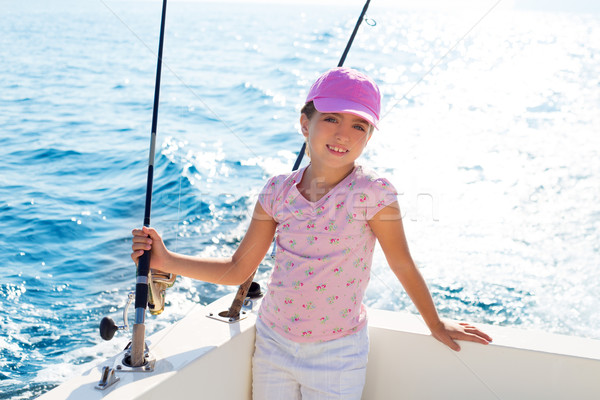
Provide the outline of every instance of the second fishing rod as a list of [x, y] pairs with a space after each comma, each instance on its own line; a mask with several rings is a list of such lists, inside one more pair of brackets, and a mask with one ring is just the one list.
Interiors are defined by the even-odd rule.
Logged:
[[[229, 318], [230, 322], [239, 319], [242, 306], [252, 284], [255, 273], [253, 273], [239, 288], [233, 301], [231, 306], [228, 311], [223, 313], [223, 316]], [[367, 0], [362, 10], [353, 30], [345, 48], [339, 61], [337, 67], [342, 67], [355, 38], [360, 26], [365, 19], [366, 13], [370, 4], [370, 0]], [[292, 169], [292, 171], [296, 171], [299, 167], [301, 163], [306, 150], [306, 142], [304, 142], [299, 153]], [[275, 241], [272, 253], [273, 255], [275, 252]], [[260, 289], [253, 289], [260, 293]]]

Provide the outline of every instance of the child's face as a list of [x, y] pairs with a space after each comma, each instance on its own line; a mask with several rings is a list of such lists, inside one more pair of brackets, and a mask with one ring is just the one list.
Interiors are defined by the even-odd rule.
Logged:
[[308, 139], [307, 144], [312, 162], [320, 162], [335, 167], [353, 164], [360, 155], [371, 137], [373, 127], [364, 119], [349, 113], [321, 113], [316, 111], [310, 119], [303, 113], [300, 118], [302, 133]]

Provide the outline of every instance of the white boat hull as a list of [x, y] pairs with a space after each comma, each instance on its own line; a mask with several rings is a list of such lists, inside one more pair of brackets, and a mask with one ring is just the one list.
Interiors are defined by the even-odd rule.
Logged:
[[[494, 339], [494, 343], [486, 346], [461, 341], [462, 352], [456, 353], [443, 346], [430, 336], [421, 319], [415, 315], [378, 310], [369, 310], [370, 349], [366, 385], [362, 399], [514, 399], [600, 399], [600, 341], [492, 326], [482, 326]], [[39, 398], [44, 400], [57, 399], [197, 399], [251, 400], [251, 358], [254, 346], [256, 314], [250, 312], [245, 320], [230, 324], [206, 317], [211, 312], [215, 315], [229, 307], [233, 298], [230, 294], [205, 307], [198, 306], [186, 317], [172, 326], [149, 337], [148, 344], [157, 361], [153, 372], [117, 372], [119, 381], [105, 390], [96, 389], [104, 365], [112, 366], [124, 356], [120, 354], [97, 365], [85, 373], [66, 382]]]

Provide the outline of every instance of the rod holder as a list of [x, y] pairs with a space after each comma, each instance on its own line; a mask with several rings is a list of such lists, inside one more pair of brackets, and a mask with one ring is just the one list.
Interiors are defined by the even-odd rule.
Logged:
[[[262, 297], [263, 293], [258, 283], [252, 281], [253, 275], [245, 282], [240, 286], [231, 306], [228, 310], [219, 312], [208, 312], [207, 317], [228, 323], [234, 323], [246, 318], [249, 310], [252, 310], [254, 304], [252, 300], [258, 298]], [[241, 309], [245, 307], [245, 311]]]

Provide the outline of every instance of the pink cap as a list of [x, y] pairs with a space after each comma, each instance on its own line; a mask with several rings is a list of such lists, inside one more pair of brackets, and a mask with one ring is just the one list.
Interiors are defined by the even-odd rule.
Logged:
[[313, 101], [315, 108], [322, 113], [349, 113], [360, 117], [366, 120], [377, 128], [379, 120], [381, 94], [378, 87], [372, 79], [356, 70], [344, 67], [338, 67], [330, 70], [321, 75], [312, 86], [307, 97], [306, 102]]

